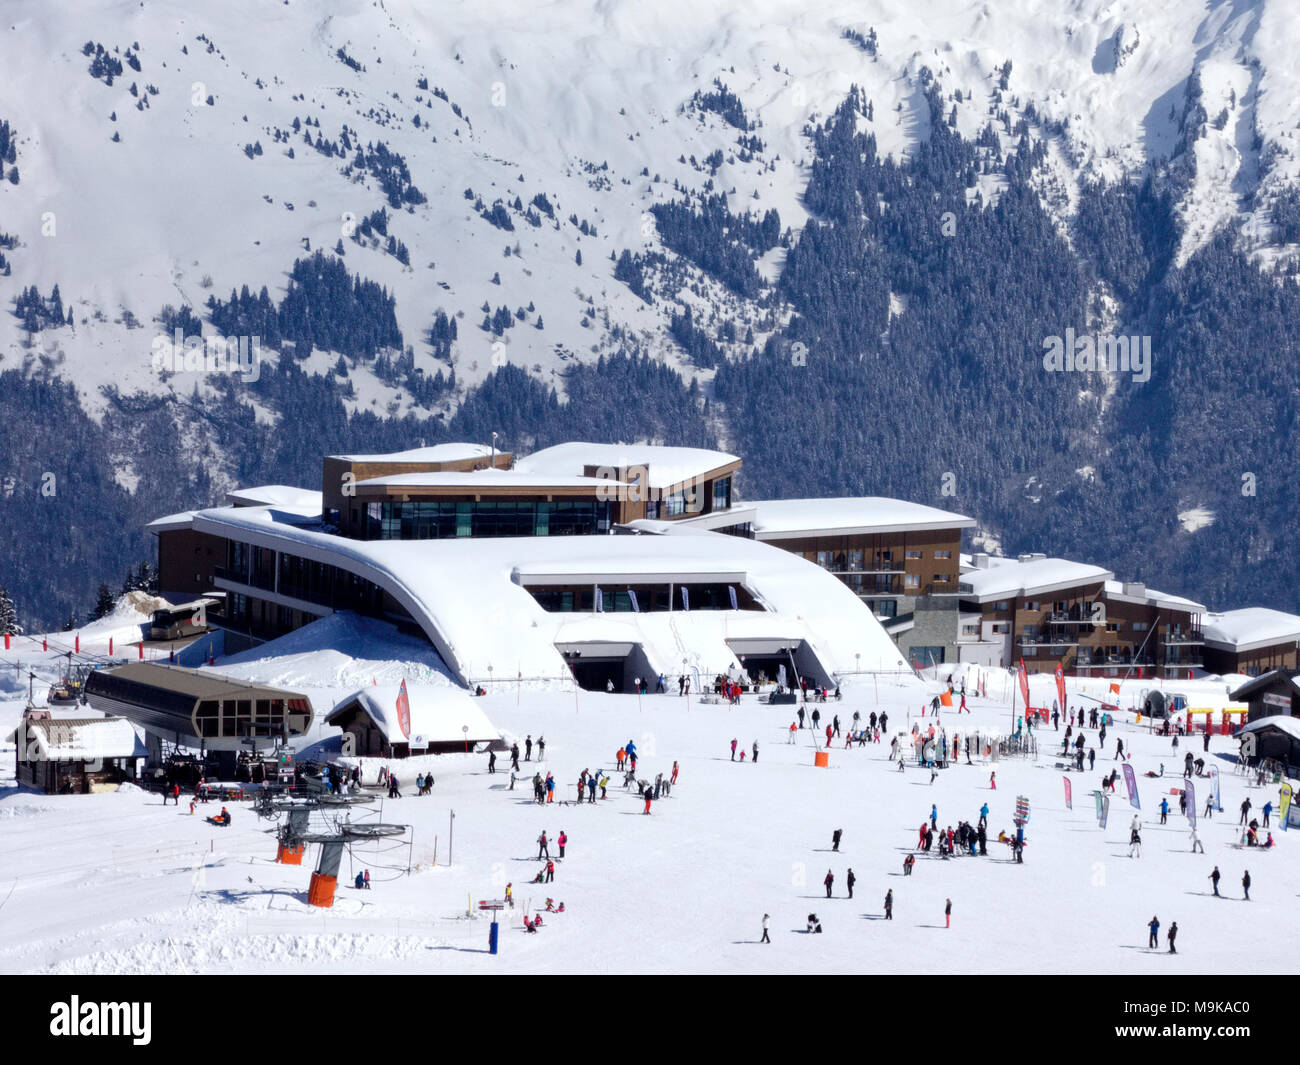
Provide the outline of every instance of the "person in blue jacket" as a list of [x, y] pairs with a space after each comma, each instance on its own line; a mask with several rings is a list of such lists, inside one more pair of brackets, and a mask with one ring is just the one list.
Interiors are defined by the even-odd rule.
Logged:
[[937, 805], [933, 803], [930, 815], [931, 827], [937, 832]]
[[1154, 915], [1149, 925], [1149, 947], [1155, 949], [1159, 944], [1158, 935], [1160, 924], [1157, 917]]
[[1161, 816], [1160, 823], [1163, 824], [1167, 823], [1167, 817], [1169, 806], [1167, 798], [1162, 798], [1160, 809]]
[[981, 805], [980, 814], [980, 818], [981, 824], [986, 824], [989, 810], [986, 803]]

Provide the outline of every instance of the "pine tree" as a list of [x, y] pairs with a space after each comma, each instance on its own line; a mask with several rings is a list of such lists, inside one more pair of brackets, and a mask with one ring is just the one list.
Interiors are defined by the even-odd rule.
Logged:
[[0, 586], [0, 634], [19, 635], [24, 631], [18, 624], [16, 606], [5, 589]]
[[101, 619], [111, 613], [115, 608], [115, 601], [109, 586], [105, 583], [101, 583], [98, 588], [95, 606], [91, 616], [92, 621]]

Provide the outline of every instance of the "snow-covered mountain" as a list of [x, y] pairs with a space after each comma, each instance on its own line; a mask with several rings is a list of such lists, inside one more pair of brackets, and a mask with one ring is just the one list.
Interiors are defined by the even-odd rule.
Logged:
[[[883, 152], [903, 157], [928, 131], [916, 75], [928, 66], [957, 101], [958, 128], [973, 137], [988, 120], [1004, 69], [1011, 107], [1032, 107], [1050, 131], [1054, 203], [1065, 214], [1081, 177], [1118, 177], [1177, 150], [1187, 80], [1196, 68], [1210, 128], [1194, 146], [1195, 171], [1178, 206], [1193, 245], [1230, 217], [1267, 240], [1261, 213], [1271, 191], [1295, 181], [1300, 94], [1288, 55], [1300, 30], [1285, 2], [1104, 0], [970, 4], [964, 0], [858, 2], [645, 5], [615, 0], [422, 4], [413, 0], [272, 3], [248, 0], [212, 5], [104, 0], [69, 6], [19, 0], [8, 5], [0, 45], [0, 116], [13, 127], [19, 183], [1, 185], [0, 227], [16, 237], [6, 289], [59, 287], [75, 324], [30, 340], [10, 316], [0, 326], [0, 368], [48, 359], [94, 410], [103, 404], [100, 387], [190, 390], [193, 380], [160, 381], [151, 361], [154, 317], [165, 304], [194, 306], [244, 285], [281, 294], [289, 265], [308, 248], [330, 250], [373, 210], [390, 210], [389, 232], [410, 249], [408, 266], [383, 250], [345, 241], [347, 267], [392, 291], [401, 332], [431, 374], [436, 367], [422, 338], [437, 308], [462, 317], [452, 360], [463, 388], [507, 360], [546, 377], [616, 345], [610, 330], [621, 326], [676, 366], [687, 362], [663, 333], [670, 307], [649, 306], [612, 279], [611, 253], [657, 244], [650, 206], [712, 181], [736, 211], [776, 209], [798, 239], [808, 123], [830, 111], [856, 82], [874, 103], [873, 129]], [[381, 143], [402, 156], [424, 202], [394, 210], [373, 173], [346, 172], [359, 147]], [[763, 148], [742, 162], [734, 126], [691, 102], [717, 79], [739, 98]], [[483, 305], [535, 308], [494, 352], [495, 336], [475, 330]], [[355, 402], [382, 410], [406, 408], [410, 399], [371, 380]], [[474, 207], [504, 203], [513, 232], [497, 228]], [[99, 45], [122, 73], [91, 76]], [[353, 147], [331, 157], [306, 143], [345, 139]], [[553, 206], [531, 226], [524, 214], [539, 193]], [[320, 351], [308, 365], [326, 372], [336, 357]], [[715, 169], [699, 162], [716, 150], [725, 158]]]
[[[203, 6], [171, 0], [87, 0], [74, 6], [10, 0], [0, 35], [0, 295], [15, 314], [0, 314], [0, 368], [69, 381], [92, 420], [145, 410], [150, 397], [164, 397], [170, 421], [133, 434], [114, 424], [102, 446], [117, 485], [132, 494], [152, 471], [147, 446], [161, 436], [198, 471], [189, 506], [241, 479], [238, 458], [211, 447], [204, 405], [222, 394], [232, 375], [160, 370], [156, 338], [199, 320], [213, 334], [206, 303], [265, 288], [272, 304], [284, 299], [295, 262], [322, 253], [393, 298], [389, 361], [324, 349], [261, 349], [264, 367], [286, 358], [338, 385], [347, 412], [448, 419], [494, 371], [512, 364], [565, 395], [572, 368], [618, 352], [648, 353], [712, 395], [717, 359], [742, 360], [782, 332], [795, 312], [777, 281], [810, 220], [804, 201], [815, 156], [810, 135], [859, 87], [861, 131], [871, 133], [881, 157], [905, 164], [931, 139], [936, 86], [947, 124], [969, 141], [992, 137], [997, 159], [1013, 158], [1026, 135], [1042, 148], [1032, 184], [1067, 244], [1084, 187], [1156, 174], [1177, 225], [1176, 267], [1226, 228], [1263, 266], [1289, 262], [1300, 238], [1300, 90], [1290, 57], [1300, 22], [1283, 0], [931, 0], [646, 4], [617, 0], [447, 2], [432, 6], [416, 0], [238, 0]], [[779, 219], [780, 237], [752, 250], [760, 286], [745, 292], [667, 246], [655, 207], [723, 193], [729, 218]], [[969, 197], [994, 203], [1008, 182], [999, 163], [972, 177]], [[242, 393], [260, 426], [282, 426], [293, 404]], [[673, 321], [689, 310], [715, 356], [690, 355]], [[1116, 313], [1116, 294], [1103, 276], [1091, 293], [1097, 329]], [[705, 411], [711, 431], [725, 444], [735, 431], [724, 402]], [[622, 255], [644, 256], [644, 285], [614, 271]], [[1217, 501], [1201, 491], [1169, 502], [1168, 516]], [[890, 322], [909, 313], [909, 295], [889, 292]], [[454, 385], [418, 390], [419, 383], [454, 374]], [[1043, 469], [1027, 469], [1021, 483], [1052, 480]], [[1282, 202], [1298, 224], [1277, 225]]]

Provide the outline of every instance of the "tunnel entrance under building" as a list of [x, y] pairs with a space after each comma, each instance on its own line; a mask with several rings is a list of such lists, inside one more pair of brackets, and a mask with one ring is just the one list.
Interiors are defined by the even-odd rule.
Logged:
[[585, 642], [556, 644], [582, 690], [604, 692], [610, 691], [629, 694], [635, 692], [635, 679], [640, 677], [653, 684], [655, 676], [640, 645], [633, 643], [616, 643]]
[[805, 641], [758, 638], [737, 638], [727, 640], [727, 644], [740, 661], [751, 681], [756, 682], [763, 678], [767, 683], [779, 682], [781, 667], [784, 667], [787, 688], [797, 688], [800, 678], [805, 678], [810, 685], [834, 687], [834, 682]]

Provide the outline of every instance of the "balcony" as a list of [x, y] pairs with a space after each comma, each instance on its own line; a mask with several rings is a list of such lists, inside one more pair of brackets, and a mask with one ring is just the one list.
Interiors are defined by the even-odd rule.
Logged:
[[1090, 613], [1085, 613], [1078, 610], [1052, 611], [1045, 614], [1043, 619], [1044, 623], [1057, 624], [1082, 625], [1093, 625], [1094, 621]]
[[1198, 631], [1185, 631], [1167, 632], [1162, 635], [1162, 641], [1167, 646], [1199, 645], [1204, 644], [1204, 638], [1202, 632]]
[[1117, 654], [1119, 655], [1089, 654], [1081, 653], [1075, 657], [1073, 665], [1077, 668], [1100, 668], [1120, 666], [1154, 667], [1156, 663], [1149, 655]]

